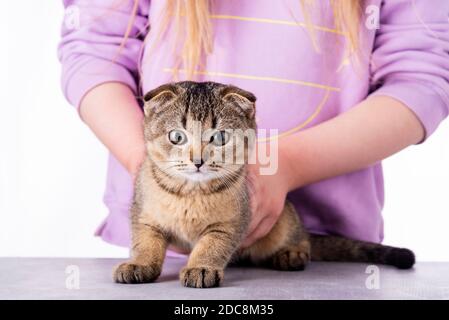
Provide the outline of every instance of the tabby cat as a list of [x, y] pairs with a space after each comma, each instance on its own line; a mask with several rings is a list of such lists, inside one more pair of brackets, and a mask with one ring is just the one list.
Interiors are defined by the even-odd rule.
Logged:
[[144, 133], [148, 155], [142, 165], [135, 183], [135, 192], [131, 209], [131, 221], [132, 241], [130, 261], [121, 264], [115, 268], [113, 276], [117, 283], [141, 283], [154, 281], [160, 274], [167, 247], [170, 243], [191, 252], [187, 264], [180, 272], [180, 282], [187, 287], [203, 288], [219, 286], [222, 281], [225, 267], [231, 262], [248, 261], [256, 265], [268, 266], [278, 270], [303, 270], [310, 260], [331, 261], [348, 261], [387, 264], [403, 269], [411, 268], [415, 261], [413, 252], [409, 250], [348, 239], [343, 237], [310, 235], [306, 232], [294, 207], [287, 201], [280, 217], [269, 234], [246, 249], [238, 249], [248, 227], [251, 214], [249, 204], [246, 166], [255, 137], [245, 133], [255, 131], [255, 95], [236, 87], [212, 82], [194, 82], [186, 81], [163, 85], [147, 93], [144, 98]]

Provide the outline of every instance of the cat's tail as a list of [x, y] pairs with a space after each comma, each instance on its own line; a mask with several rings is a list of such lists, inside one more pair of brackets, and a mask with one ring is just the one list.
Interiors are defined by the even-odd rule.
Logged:
[[312, 260], [319, 261], [363, 262], [368, 263], [392, 265], [400, 269], [409, 269], [415, 264], [415, 255], [411, 250], [403, 248], [392, 247], [374, 243], [354, 240], [336, 236], [318, 235], [310, 235], [311, 249]]

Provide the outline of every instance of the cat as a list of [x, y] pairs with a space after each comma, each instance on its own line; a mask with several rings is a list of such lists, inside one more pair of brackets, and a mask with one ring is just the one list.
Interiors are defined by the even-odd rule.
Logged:
[[[222, 282], [225, 268], [229, 263], [243, 261], [280, 270], [303, 270], [310, 260], [361, 262], [393, 265], [401, 269], [411, 268], [416, 260], [411, 250], [348, 239], [339, 236], [311, 235], [307, 233], [293, 205], [287, 201], [277, 222], [269, 233], [246, 249], [238, 249], [247, 231], [251, 214], [250, 210], [247, 177], [247, 164], [254, 141], [254, 136], [243, 134], [256, 130], [255, 111], [256, 97], [251, 93], [234, 86], [211, 82], [183, 82], [166, 84], [148, 92], [144, 97], [144, 136], [148, 155], [142, 164], [135, 182], [135, 191], [131, 208], [131, 254], [130, 261], [118, 265], [113, 272], [114, 281], [120, 283], [141, 283], [154, 281], [160, 275], [168, 244], [172, 244], [190, 252], [187, 264], [180, 272], [180, 283], [186, 287], [203, 288], [219, 286]], [[231, 159], [223, 160], [223, 154], [233, 154]], [[245, 161], [235, 161], [238, 155]]]

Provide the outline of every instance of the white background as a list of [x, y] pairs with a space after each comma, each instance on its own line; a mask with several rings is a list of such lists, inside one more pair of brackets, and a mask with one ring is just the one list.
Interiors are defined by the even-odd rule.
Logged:
[[[28, 1], [2, 1], [0, 5], [0, 111], [0, 256], [60, 256], [123, 257], [127, 255], [127, 249], [112, 246], [93, 236], [94, 230], [106, 215], [106, 210], [101, 201], [105, 182], [107, 151], [82, 123], [74, 110], [63, 98], [59, 85], [60, 68], [55, 50], [59, 39], [60, 22], [63, 15], [62, 1]], [[420, 261], [449, 261], [449, 122], [441, 125], [439, 130], [423, 145], [414, 146], [385, 161], [386, 205], [384, 212], [386, 243], [410, 247], [415, 251]]]

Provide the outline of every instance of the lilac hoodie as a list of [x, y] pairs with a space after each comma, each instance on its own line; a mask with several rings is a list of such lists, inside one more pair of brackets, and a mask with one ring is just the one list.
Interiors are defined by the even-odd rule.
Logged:
[[[278, 129], [280, 133], [298, 131], [330, 119], [348, 110], [370, 95], [384, 95], [397, 99], [410, 108], [422, 122], [428, 137], [449, 113], [449, 0], [365, 0], [360, 32], [361, 50], [359, 65], [345, 59], [340, 45], [348, 39], [333, 26], [332, 12], [327, 1], [317, 1], [319, 14], [311, 16], [318, 48], [314, 47], [310, 33], [304, 26], [304, 20], [298, 0], [221, 0], [214, 2], [211, 18], [214, 30], [214, 51], [206, 60], [196, 81], [208, 80], [233, 84], [253, 92], [258, 97], [257, 118], [259, 128]], [[62, 38], [59, 48], [59, 57], [62, 64], [62, 88], [69, 102], [78, 108], [83, 96], [92, 88], [106, 82], [120, 82], [127, 85], [138, 95], [138, 69], [141, 68], [142, 92], [173, 80], [171, 71], [175, 64], [170, 43], [164, 39], [155, 45], [155, 36], [151, 32], [144, 43], [143, 38], [148, 32], [148, 26], [159, 26], [165, 1], [139, 0], [136, 18], [132, 22], [131, 35], [122, 51], [118, 54], [121, 41], [129, 23], [134, 1], [100, 0], [65, 0], [64, 4], [68, 9], [62, 29]], [[358, 239], [379, 242], [383, 240], [383, 221], [381, 213], [384, 202], [382, 167], [380, 163], [368, 168], [309, 185], [291, 192], [289, 196], [310, 232], [321, 234], [336, 234]], [[96, 232], [105, 240], [114, 244], [127, 246], [129, 242], [128, 210], [133, 191], [131, 177], [112, 155], [109, 159], [107, 184], [104, 199], [110, 213]], [[181, 71], [179, 80], [184, 79]]]

